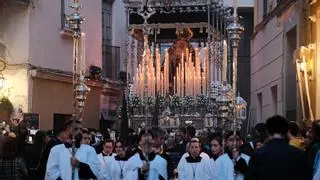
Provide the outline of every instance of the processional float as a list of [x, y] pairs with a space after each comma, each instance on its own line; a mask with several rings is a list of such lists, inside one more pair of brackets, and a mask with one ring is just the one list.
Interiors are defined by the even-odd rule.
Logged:
[[[234, 0], [232, 8], [223, 7], [223, 0], [186, 0], [182, 1], [176, 0], [163, 1], [159, 0], [124, 0], [126, 5], [128, 32], [126, 47], [127, 91], [126, 95], [128, 108], [128, 116], [131, 127], [136, 128], [142, 125], [150, 127], [159, 125], [164, 128], [173, 128], [193, 123], [198, 129], [208, 127], [218, 131], [236, 131], [240, 129], [242, 124], [246, 119], [247, 103], [237, 92], [237, 72], [238, 50], [240, 35], [244, 29], [238, 22], [237, 7], [237, 2]], [[206, 13], [207, 17], [206, 22], [200, 22], [148, 23], [155, 20], [157, 15], [180, 14], [197, 12]], [[160, 39], [162, 33], [166, 33], [168, 29], [175, 29], [178, 38], [174, 41]], [[131, 16], [140, 16], [144, 20], [137, 23]], [[193, 40], [193, 33], [202, 35], [201, 39]], [[153, 122], [154, 116], [158, 118], [159, 122]]]

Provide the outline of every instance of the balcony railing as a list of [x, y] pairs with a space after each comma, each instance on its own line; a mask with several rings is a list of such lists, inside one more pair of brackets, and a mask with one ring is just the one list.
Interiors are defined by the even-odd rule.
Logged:
[[103, 59], [102, 64], [102, 76], [113, 80], [119, 80], [120, 70], [120, 47], [111, 46], [105, 45], [103, 45], [102, 50], [103, 55], [102, 58]]

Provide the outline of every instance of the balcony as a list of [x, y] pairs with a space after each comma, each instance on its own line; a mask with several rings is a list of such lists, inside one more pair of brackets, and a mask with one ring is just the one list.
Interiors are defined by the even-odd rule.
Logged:
[[104, 78], [108, 78], [112, 80], [119, 80], [120, 70], [120, 47], [111, 46], [105, 45], [103, 45], [102, 50], [102, 75]]

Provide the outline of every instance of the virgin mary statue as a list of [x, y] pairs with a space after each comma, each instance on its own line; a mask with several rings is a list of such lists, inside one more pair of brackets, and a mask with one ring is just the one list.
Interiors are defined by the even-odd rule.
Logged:
[[[177, 39], [172, 46], [168, 49], [170, 65], [169, 70], [170, 71], [169, 75], [170, 91], [172, 92], [173, 90], [174, 78], [176, 75], [176, 67], [181, 63], [182, 55], [185, 56], [187, 51], [190, 53], [191, 53], [192, 60], [194, 63], [195, 57], [195, 52], [193, 47], [189, 42], [192, 37], [193, 37], [193, 33], [191, 29], [187, 28], [182, 28], [184, 29], [177, 29], [176, 33], [177, 37]], [[186, 57], [183, 58], [186, 59]]]

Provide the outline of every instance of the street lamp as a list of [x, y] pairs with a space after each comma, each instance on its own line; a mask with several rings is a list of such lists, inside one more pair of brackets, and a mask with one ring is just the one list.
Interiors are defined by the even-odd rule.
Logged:
[[237, 98], [236, 96], [236, 101], [235, 105], [236, 113], [237, 127], [235, 127], [239, 130], [241, 128], [242, 122], [246, 120], [247, 116], [247, 103], [241, 96], [240, 98], [240, 94], [239, 92]]

